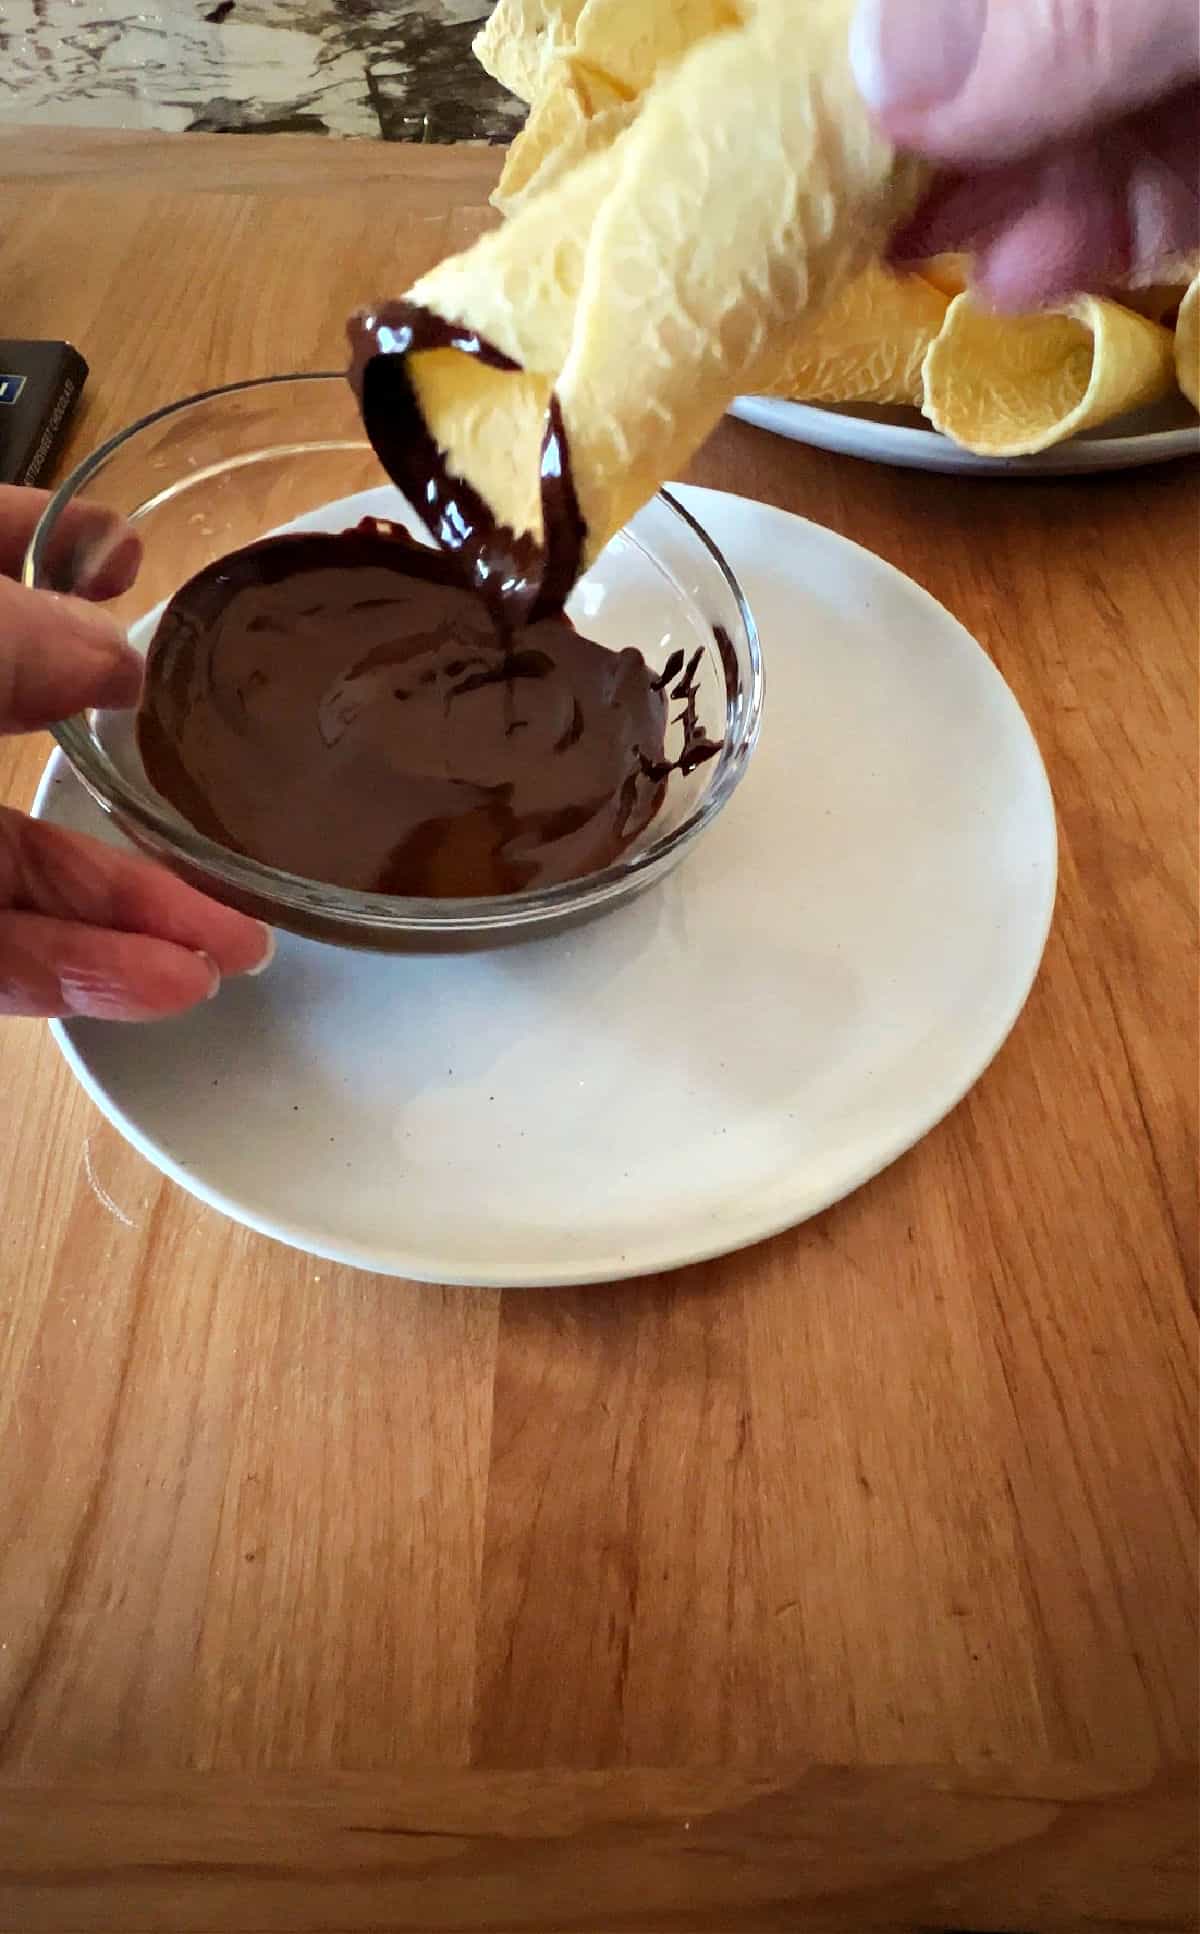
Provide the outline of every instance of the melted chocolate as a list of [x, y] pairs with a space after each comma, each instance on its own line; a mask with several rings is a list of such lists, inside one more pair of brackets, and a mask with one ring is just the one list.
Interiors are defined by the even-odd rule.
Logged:
[[[683, 729], [682, 749], [674, 760], [647, 761], [645, 767], [648, 776], [664, 782], [673, 770], [686, 775], [720, 752], [721, 745], [707, 736], [699, 720], [697, 676], [704, 654], [699, 646], [686, 661], [684, 651], [677, 649], [671, 653], [660, 676], [654, 681], [652, 689], [659, 694], [668, 690], [672, 700], [682, 703], [683, 709], [672, 722]], [[730, 660], [733, 655], [731, 641], [723, 628], [714, 626], [714, 635], [726, 674], [728, 690], [736, 688], [728, 685]], [[734, 660], [733, 673], [736, 685], [736, 664]]]
[[580, 572], [586, 531], [572, 479], [567, 438], [557, 397], [550, 398], [540, 460], [543, 541], [498, 523], [486, 500], [467, 482], [452, 475], [418, 405], [407, 366], [409, 355], [437, 349], [453, 349], [495, 369], [514, 371], [520, 366], [480, 335], [408, 300], [399, 300], [351, 318], [347, 328], [352, 352], [350, 378], [358, 395], [367, 435], [385, 470], [422, 517], [442, 550], [460, 560], [461, 580], [483, 593], [500, 622], [509, 628], [560, 612]]
[[644, 829], [661, 803], [670, 765], [663, 750], [669, 697], [683, 702], [686, 768], [719, 749], [695, 730], [694, 663], [656, 680], [638, 651], [612, 651], [582, 638], [563, 615], [540, 617], [515, 632], [501, 631], [480, 595], [461, 586], [459, 560], [415, 544], [392, 527], [369, 521], [352, 532], [266, 538], [204, 569], [174, 596], [159, 623], [149, 655], [137, 736], [148, 779], [197, 829], [226, 847], [289, 872], [350, 888], [422, 897], [500, 895], [574, 879], [612, 863]]
[[[586, 531], [571, 473], [569, 446], [558, 397], [550, 396], [541, 451], [542, 542], [498, 522], [490, 506], [470, 483], [453, 475], [424, 418], [407, 368], [410, 355], [448, 348], [501, 371], [517, 371], [521, 366], [480, 334], [405, 298], [353, 316], [346, 327], [352, 351], [349, 378], [358, 396], [367, 435], [388, 474], [423, 517], [445, 556], [457, 561], [459, 580], [481, 593], [503, 630], [560, 613], [580, 571]], [[683, 749], [676, 760], [648, 759], [646, 771], [661, 782], [675, 769], [687, 774], [722, 749], [699, 725], [696, 676], [704, 653], [698, 648], [686, 665], [684, 652], [674, 652], [653, 690], [666, 692], [684, 707], [673, 722], [683, 729]], [[737, 669], [728, 635], [714, 627], [729, 694], [736, 690]]]
[[[671, 771], [689, 772], [721, 749], [700, 728], [696, 677], [704, 652], [674, 653], [657, 679], [636, 650], [613, 651], [580, 637], [562, 611], [581, 566], [586, 532], [572, 480], [566, 434], [556, 397], [549, 402], [541, 455], [542, 542], [500, 525], [478, 491], [451, 473], [421, 414], [407, 366], [409, 354], [450, 347], [500, 370], [517, 366], [487, 341], [413, 303], [397, 302], [351, 321], [352, 375], [370, 440], [387, 471], [425, 521], [441, 549], [416, 545], [393, 526], [368, 519], [355, 531], [270, 538], [224, 558], [195, 576], [169, 601], [152, 642], [137, 730], [147, 778], [198, 830], [227, 848], [288, 872], [339, 886], [400, 896], [497, 896], [566, 882], [611, 865], [636, 839], [657, 812]], [[673, 702], [684, 749], [668, 760], [664, 741]]]

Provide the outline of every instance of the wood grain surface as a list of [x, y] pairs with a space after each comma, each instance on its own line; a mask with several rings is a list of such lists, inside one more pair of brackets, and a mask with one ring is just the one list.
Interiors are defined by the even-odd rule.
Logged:
[[[1192, 465], [1083, 481], [938, 479], [809, 451], [726, 422], [691, 475], [808, 514], [888, 557], [944, 601], [983, 641], [1032, 719], [1057, 795], [1062, 843], [1060, 904], [1042, 975], [1011, 1041], [968, 1099], [912, 1153], [847, 1202], [761, 1248], [688, 1272], [613, 1289], [504, 1294], [420, 1288], [310, 1260], [226, 1222], [161, 1178], [97, 1116], [36, 1023], [0, 1026], [0, 1927], [8, 1934], [234, 1929], [1178, 1929], [1196, 1926], [1196, 471]], [[498, 156], [309, 140], [0, 134], [0, 330], [77, 340], [95, 372], [71, 455], [155, 404], [225, 379], [337, 360], [344, 314], [478, 233]], [[48, 749], [41, 738], [0, 746], [0, 796], [26, 804]]]

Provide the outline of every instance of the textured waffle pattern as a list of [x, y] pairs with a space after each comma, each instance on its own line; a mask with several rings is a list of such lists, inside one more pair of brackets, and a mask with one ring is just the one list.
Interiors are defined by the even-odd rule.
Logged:
[[[735, 10], [706, 2], [704, 36], [655, 74], [629, 127], [523, 203], [504, 227], [425, 276], [411, 294], [436, 312], [480, 331], [520, 364], [524, 375], [479, 371], [454, 354], [413, 359], [413, 377], [426, 417], [453, 470], [479, 487], [502, 522], [540, 535], [538, 475], [542, 409], [552, 386], [561, 403], [591, 558], [665, 479], [680, 471], [738, 391], [769, 386], [783, 366], [797, 328], [879, 252], [889, 230], [914, 204], [922, 175], [876, 132], [852, 82], [846, 49], [850, 0], [757, 0], [720, 25]], [[542, 49], [555, 59], [575, 46], [561, 13], [540, 9]], [[683, 7], [671, 12], [677, 49], [702, 15]], [[648, 61], [643, 42], [627, 58]], [[536, 64], [526, 50], [524, 81]]]
[[925, 413], [934, 426], [977, 454], [1013, 456], [1038, 452], [1122, 413], [1154, 402], [1169, 393], [1175, 380], [1174, 345], [1169, 330], [1115, 303], [1083, 295], [1056, 311], [1023, 317], [997, 317], [965, 293], [954, 300], [924, 362]]

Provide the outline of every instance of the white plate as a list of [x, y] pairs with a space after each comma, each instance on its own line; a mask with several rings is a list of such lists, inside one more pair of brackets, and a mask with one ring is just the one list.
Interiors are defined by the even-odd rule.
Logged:
[[733, 403], [730, 413], [742, 420], [785, 437], [831, 451], [900, 466], [936, 471], [1010, 475], [1079, 474], [1156, 464], [1200, 452], [1200, 422], [1182, 395], [1130, 414], [1032, 457], [992, 458], [975, 455], [933, 429], [916, 409], [853, 405], [837, 406], [809, 405], [758, 396], [742, 396]]
[[[229, 984], [214, 1003], [181, 1020], [138, 1029], [85, 1021], [55, 1027], [64, 1054], [100, 1108], [150, 1160], [196, 1195], [250, 1226], [323, 1256], [415, 1278], [496, 1285], [573, 1284], [656, 1271], [730, 1250], [806, 1218], [868, 1179], [922, 1136], [974, 1082], [1011, 1029], [1034, 979], [1050, 921], [1057, 871], [1054, 813], [1043, 765], [1022, 713], [989, 659], [950, 615], [894, 569], [843, 539], [780, 511], [696, 488], [680, 493], [728, 556], [759, 619], [768, 667], [763, 737], [739, 794], [680, 870], [634, 905], [564, 937], [471, 957], [380, 959], [285, 938], [268, 975]], [[55, 822], [107, 829], [69, 770], [53, 760], [36, 809]]]

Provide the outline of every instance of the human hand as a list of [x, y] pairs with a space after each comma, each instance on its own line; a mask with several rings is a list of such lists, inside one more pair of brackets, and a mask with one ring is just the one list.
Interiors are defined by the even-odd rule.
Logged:
[[[179, 1013], [216, 993], [222, 976], [257, 971], [269, 962], [274, 943], [263, 924], [216, 904], [148, 861], [0, 807], [0, 1015], [79, 1016], [138, 1021]], [[121, 707], [137, 702], [143, 667], [113, 618], [89, 600], [116, 597], [134, 581], [141, 546], [130, 525], [97, 508], [78, 504], [63, 516], [57, 547], [60, 579], [82, 588], [83, 597], [25, 588], [12, 581], [47, 497], [42, 491], [0, 486], [0, 734], [34, 730], [89, 706]]]
[[860, 0], [850, 38], [855, 80], [883, 128], [897, 144], [927, 157], [947, 170], [911, 223], [892, 242], [893, 259], [908, 263], [944, 251], [974, 251], [974, 283], [996, 308], [1032, 309], [1081, 290], [1101, 291], [1134, 276], [1143, 280], [1200, 248], [1200, 15], [1195, 0]]

